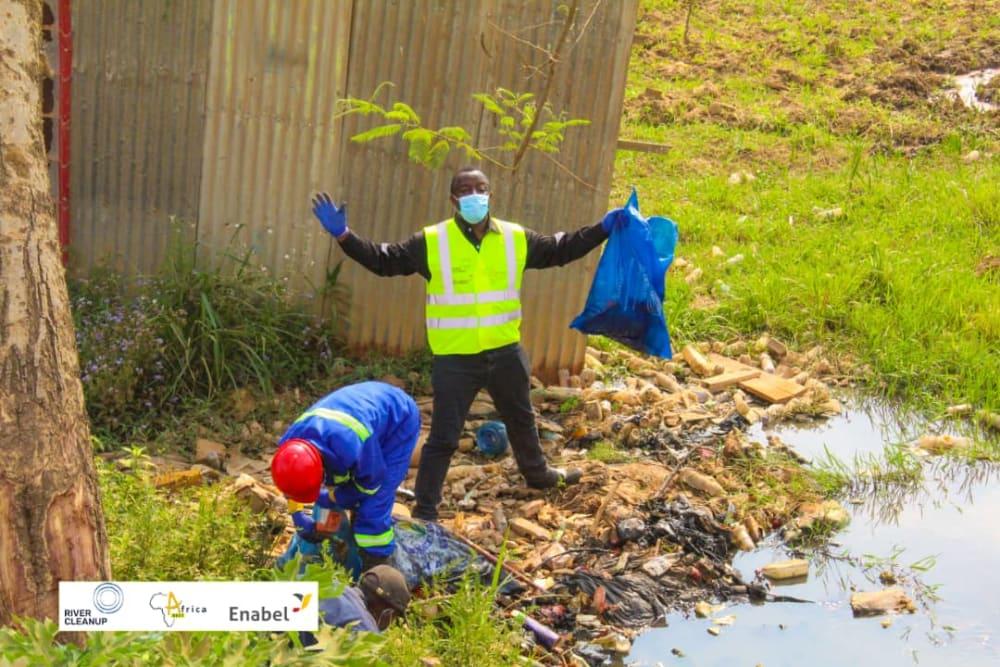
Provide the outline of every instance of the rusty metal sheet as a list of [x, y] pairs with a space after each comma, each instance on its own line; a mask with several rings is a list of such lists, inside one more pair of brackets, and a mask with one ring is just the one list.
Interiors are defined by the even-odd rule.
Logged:
[[71, 125], [72, 139], [71, 192], [72, 255], [75, 268], [83, 270], [103, 261], [126, 271], [152, 271], [163, 259], [173, 220], [191, 226], [196, 219], [203, 133], [203, 94], [207, 71], [211, 6], [196, 0], [150, 0], [139, 3], [122, 0], [109, 0], [99, 3], [74, 3], [74, 93]]

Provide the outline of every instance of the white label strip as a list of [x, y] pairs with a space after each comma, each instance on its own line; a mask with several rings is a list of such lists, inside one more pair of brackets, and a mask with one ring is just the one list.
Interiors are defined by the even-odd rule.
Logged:
[[59, 626], [61, 631], [201, 631], [316, 631], [318, 627], [318, 583], [313, 581], [291, 582], [64, 582], [59, 583]]

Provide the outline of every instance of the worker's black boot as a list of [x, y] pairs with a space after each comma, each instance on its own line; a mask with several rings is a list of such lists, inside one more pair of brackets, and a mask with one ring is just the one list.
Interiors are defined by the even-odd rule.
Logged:
[[527, 480], [528, 486], [532, 488], [541, 489], [546, 489], [577, 484], [580, 480], [582, 476], [582, 472], [578, 469], [573, 468], [567, 469], [547, 467], [544, 474], [538, 479]]

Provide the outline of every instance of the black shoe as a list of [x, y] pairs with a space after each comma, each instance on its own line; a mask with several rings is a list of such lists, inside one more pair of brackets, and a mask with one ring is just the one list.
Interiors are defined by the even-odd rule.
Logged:
[[410, 513], [412, 518], [428, 522], [436, 522], [438, 518], [437, 512], [433, 510], [427, 510], [417, 507]]
[[577, 484], [582, 477], [582, 472], [578, 469], [572, 468], [568, 469], [554, 468], [548, 467], [540, 480], [530, 480], [527, 482], [529, 487], [537, 489], [548, 489]]

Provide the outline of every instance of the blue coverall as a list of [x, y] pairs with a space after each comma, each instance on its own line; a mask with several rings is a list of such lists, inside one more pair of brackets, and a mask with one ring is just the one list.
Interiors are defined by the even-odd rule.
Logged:
[[319, 449], [324, 463], [325, 483], [331, 487], [338, 506], [354, 511], [354, 536], [358, 546], [375, 556], [388, 557], [395, 548], [391, 514], [396, 490], [405, 478], [420, 431], [420, 412], [414, 400], [404, 391], [382, 382], [364, 382], [344, 387], [331, 393], [312, 406], [293, 423], [279, 441], [279, 446], [289, 439], [297, 438], [309, 441]]

